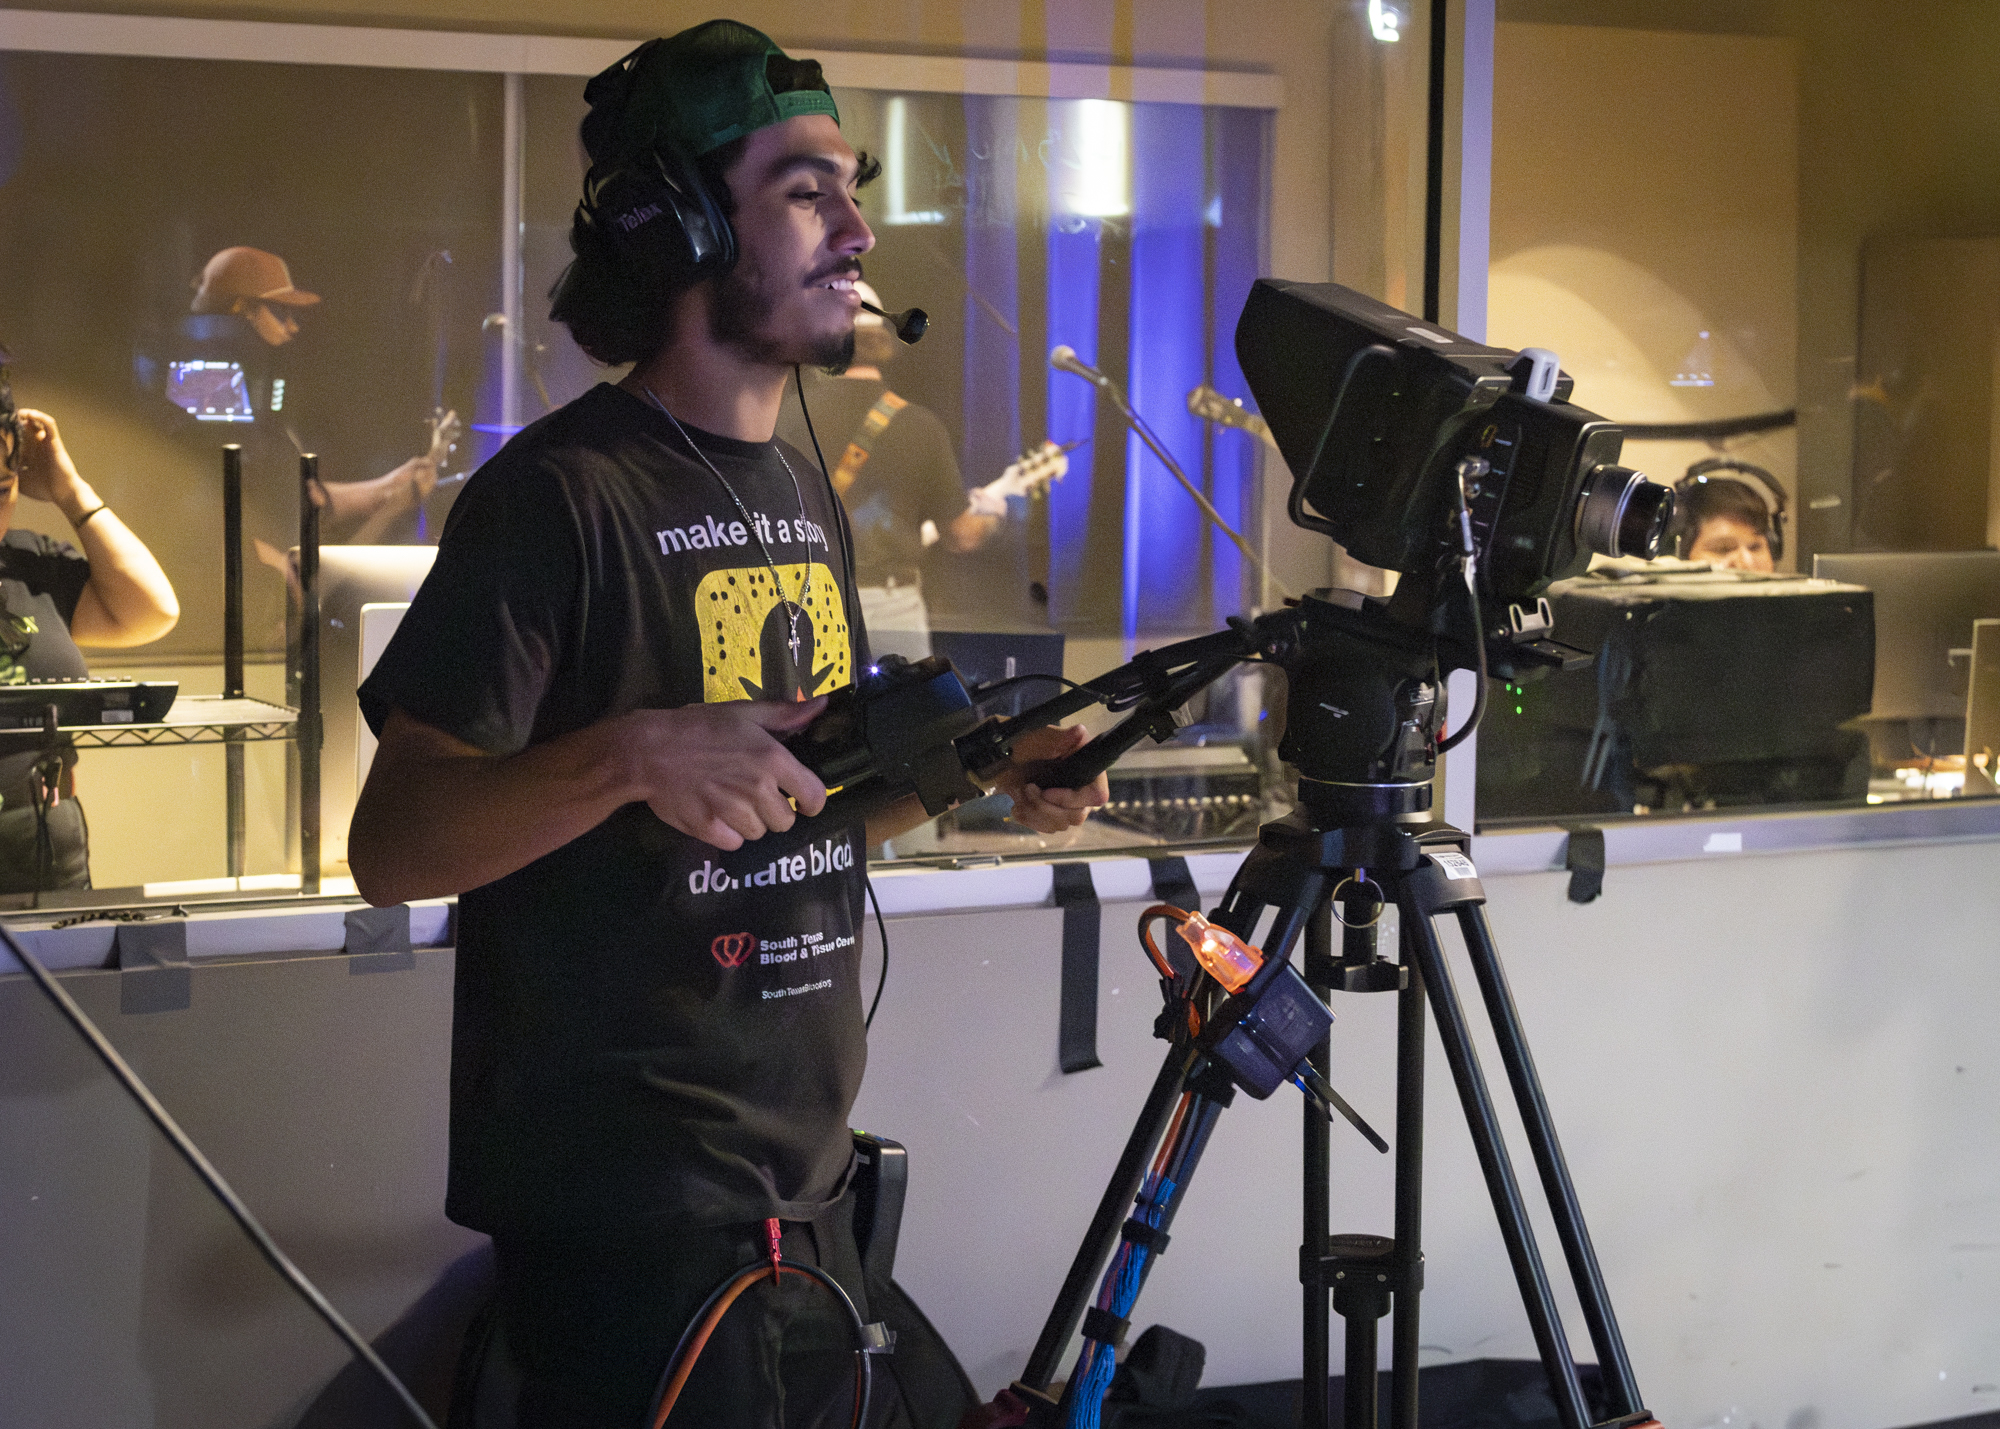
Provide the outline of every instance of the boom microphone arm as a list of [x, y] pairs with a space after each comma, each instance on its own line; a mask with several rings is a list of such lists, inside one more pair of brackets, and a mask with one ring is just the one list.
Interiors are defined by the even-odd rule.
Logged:
[[1229, 524], [1187, 476], [1175, 459], [1141, 416], [1133, 409], [1119, 385], [1101, 370], [1082, 362], [1072, 347], [1061, 343], [1050, 350], [1049, 361], [1051, 367], [1080, 377], [1096, 386], [1111, 400], [1125, 422], [1196, 503], [1207, 519], [1235, 545], [1264, 583], [1288, 600], [1293, 594], [1272, 575], [1261, 558], [1247, 541]]

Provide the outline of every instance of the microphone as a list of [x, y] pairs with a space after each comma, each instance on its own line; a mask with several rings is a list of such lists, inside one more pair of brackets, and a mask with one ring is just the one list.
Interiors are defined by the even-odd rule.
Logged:
[[920, 308], [912, 308], [896, 313], [889, 313], [864, 299], [860, 304], [862, 309], [884, 319], [905, 345], [913, 345], [920, 341], [927, 331], [929, 321], [928, 314]]
[[1066, 344], [1059, 344], [1051, 349], [1048, 360], [1051, 367], [1081, 377], [1099, 387], [1110, 388], [1110, 379], [1097, 369], [1082, 362], [1072, 347]]

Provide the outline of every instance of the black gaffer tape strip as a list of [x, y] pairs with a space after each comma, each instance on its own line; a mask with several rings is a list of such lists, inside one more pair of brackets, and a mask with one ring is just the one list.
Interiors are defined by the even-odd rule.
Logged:
[[1570, 902], [1586, 905], [1601, 895], [1606, 864], [1605, 833], [1600, 827], [1577, 827], [1569, 830], [1565, 851], [1565, 868], [1571, 874], [1567, 895]]
[[1122, 1239], [1144, 1247], [1155, 1256], [1164, 1254], [1170, 1243], [1171, 1237], [1166, 1231], [1149, 1226], [1135, 1219], [1129, 1219], [1124, 1222], [1120, 1233]]
[[1107, 1345], [1114, 1346], [1121, 1342], [1129, 1329], [1130, 1320], [1117, 1317], [1098, 1307], [1093, 1306], [1086, 1310], [1081, 1327], [1083, 1336]]
[[1063, 913], [1063, 928], [1059, 1016], [1059, 1063], [1062, 1073], [1070, 1074], [1102, 1066], [1096, 1047], [1101, 920], [1099, 903], [1088, 862], [1067, 862], [1052, 866], [1054, 901]]
[[1200, 912], [1199, 894], [1184, 856], [1170, 856], [1148, 859], [1155, 900], [1178, 907], [1188, 912]]

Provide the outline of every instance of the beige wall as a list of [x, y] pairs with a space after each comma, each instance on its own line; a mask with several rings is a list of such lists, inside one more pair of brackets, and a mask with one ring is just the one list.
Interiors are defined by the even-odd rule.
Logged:
[[[1791, 37], [1797, 48], [1798, 167], [1797, 384], [1801, 551], [1845, 550], [1851, 541], [1854, 409], [1863, 248], [1873, 240], [1986, 238], [2000, 233], [2000, 190], [1991, 156], [2000, 152], [2000, 105], [1994, 104], [1992, 77], [2000, 63], [2000, 7], [1983, 0], [1938, 0], [1917, 6], [1890, 0], [1500, 0], [1501, 20], [1664, 31]], [[1576, 70], [1566, 78], [1597, 118], [1615, 119], [1626, 92], [1597, 74]], [[1723, 113], [1742, 117], [1745, 137], [1763, 95], [1732, 94]], [[1733, 166], [1718, 171], [1712, 190], [1723, 201], [1749, 185]]]
[[[1790, 39], [1503, 22], [1496, 34], [1491, 272], [1488, 340], [1500, 345], [1552, 347], [1577, 381], [1575, 401], [1615, 421], [1658, 423], [1729, 417], [1788, 407], [1795, 399], [1798, 226], [1797, 66]], [[1628, 446], [1626, 461], [1670, 482], [1712, 449], [1699, 442], [1643, 442]], [[1795, 488], [1795, 437], [1788, 431], [1731, 444], [1731, 454], [1765, 467]], [[1712, 387], [1674, 386], [1705, 333]]]

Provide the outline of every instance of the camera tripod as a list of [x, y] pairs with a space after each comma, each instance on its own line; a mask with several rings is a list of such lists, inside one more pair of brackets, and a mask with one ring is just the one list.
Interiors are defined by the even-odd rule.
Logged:
[[[1210, 920], [1248, 939], [1267, 909], [1276, 911], [1266, 942], [1268, 960], [1281, 963], [1302, 939], [1306, 981], [1323, 1000], [1333, 991], [1395, 993], [1398, 1005], [1394, 1236], [1329, 1235], [1329, 1122], [1310, 1104], [1305, 1119], [1303, 1280], [1304, 1284], [1302, 1429], [1375, 1429], [1377, 1422], [1377, 1320], [1393, 1308], [1391, 1426], [1418, 1429], [1419, 1312], [1424, 1266], [1421, 1244], [1426, 1003], [1435, 1018], [1563, 1429], [1592, 1429], [1575, 1362], [1454, 982], [1432, 919], [1451, 913], [1460, 926], [1600, 1364], [1609, 1415], [1602, 1423], [1634, 1429], [1648, 1420], [1484, 910], [1484, 895], [1460, 832], [1442, 824], [1414, 830], [1386, 821], [1323, 830], [1303, 813], [1268, 824]], [[1046, 1404], [1059, 1357], [1085, 1316], [1085, 1301], [1114, 1247], [1180, 1093], [1201, 1071], [1178, 1041], [1162, 1068], [1016, 1391]], [[1345, 1319], [1345, 1414], [1335, 1421], [1328, 1400], [1330, 1309]], [[1399, 909], [1400, 959], [1392, 963], [1378, 955], [1374, 924], [1385, 901]], [[1338, 897], [1347, 929], [1338, 956], [1331, 945], [1331, 908]], [[1310, 1054], [1315, 1071], [1326, 1072], [1329, 1041], [1323, 1038]]]
[[[1266, 826], [1209, 921], [1248, 944], [1269, 914], [1258, 971], [1228, 994], [1190, 961], [1158, 957], [1168, 1005], [1155, 1029], [1171, 1046], [1015, 1391], [1033, 1424], [1095, 1424], [1097, 1405], [1074, 1402], [1102, 1392], [1109, 1347], [1117, 1341], [1216, 1118], [1240, 1088], [1265, 1098], [1284, 1080], [1307, 1090], [1303, 1182], [1303, 1429], [1328, 1429], [1331, 1313], [1345, 1319], [1345, 1429], [1374, 1429], [1378, 1421], [1377, 1320], [1392, 1313], [1392, 1429], [1417, 1429], [1426, 1006], [1433, 1014], [1563, 1429], [1593, 1429], [1575, 1361], [1434, 919], [1457, 919], [1599, 1363], [1609, 1412], [1597, 1429], [1650, 1425], [1484, 909], [1485, 896], [1462, 832], [1429, 819], [1431, 785], [1445, 714], [1435, 637], [1314, 595], [1283, 612], [1232, 625], [1233, 653], [1225, 636], [1205, 637], [1134, 662], [1145, 693], [1125, 702], [1136, 716], [1094, 743], [1115, 751], [1235, 659], [1264, 658], [1291, 673], [1284, 755], [1299, 767], [1300, 810]], [[1329, 1121], [1336, 1110], [1361, 1124], [1327, 1084], [1331, 992], [1395, 993], [1398, 1006], [1393, 1236], [1329, 1234]], [[1081, 1326], [1092, 1373], [1086, 1388], [1073, 1373], [1060, 1402], [1047, 1394], [1064, 1351]], [[1374, 925], [1387, 904], [1399, 909], [1399, 958], [1381, 957]], [[1051, 783], [1067, 783], [1107, 756], [1087, 745]], [[1115, 1250], [1120, 1257], [1095, 1306], [1088, 1302]], [[1337, 955], [1330, 932], [1336, 904], [1345, 930]], [[1290, 964], [1302, 946], [1303, 979]]]

